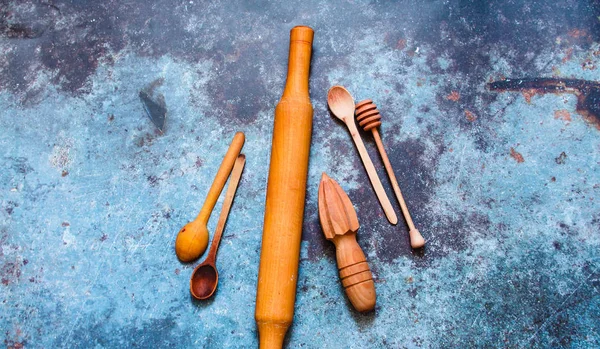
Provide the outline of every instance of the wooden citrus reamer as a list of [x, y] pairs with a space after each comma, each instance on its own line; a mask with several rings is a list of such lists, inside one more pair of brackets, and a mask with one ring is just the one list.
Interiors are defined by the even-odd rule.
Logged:
[[319, 188], [318, 203], [320, 222], [326, 239], [332, 241], [336, 248], [336, 256], [339, 273], [342, 284], [351, 303], [356, 310], [362, 312], [370, 311], [375, 307], [376, 301], [375, 287], [371, 272], [365, 256], [356, 239], [356, 233], [359, 228], [359, 224], [356, 212], [348, 196], [336, 181], [323, 173]]
[[425, 245], [425, 241], [420, 232], [416, 229], [400, 189], [392, 167], [382, 143], [377, 127], [381, 125], [381, 116], [372, 100], [368, 99], [360, 102], [356, 105], [356, 118], [360, 126], [366, 131], [371, 131], [374, 137], [378, 149], [393, 187], [396, 196], [399, 202], [403, 214], [409, 228], [410, 243], [412, 248], [419, 248]]
[[282, 98], [276, 106], [267, 192], [259, 272], [258, 277], [255, 319], [258, 327], [260, 348], [281, 348], [287, 331], [293, 320], [302, 228], [312, 126], [313, 108], [309, 98], [308, 83], [313, 35], [313, 30], [305, 26], [298, 26], [291, 29], [287, 80]]

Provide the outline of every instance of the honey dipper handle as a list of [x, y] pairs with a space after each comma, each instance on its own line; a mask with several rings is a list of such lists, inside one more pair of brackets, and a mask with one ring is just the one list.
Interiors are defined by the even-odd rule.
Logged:
[[385, 191], [364, 145], [357, 129], [353, 118], [350, 118], [345, 121], [357, 148], [360, 156], [379, 201], [389, 222], [394, 225], [397, 224], [398, 220], [392, 205]]
[[394, 191], [401, 208], [403, 214], [409, 228], [410, 241], [413, 248], [421, 248], [425, 243], [425, 241], [418, 230], [416, 229], [402, 194], [392, 167], [382, 142], [377, 128], [371, 128], [372, 132], [379, 151], [392, 185]]
[[234, 137], [216, 175], [207, 195], [203, 206], [197, 218], [200, 221], [206, 224], [226, 182], [245, 141], [245, 135], [241, 132], [237, 132]]
[[402, 212], [410, 230], [415, 229], [415, 227], [402, 194], [392, 167], [386, 152], [384, 148], [377, 128], [371, 129], [377, 146], [384, 164], [386, 170], [390, 178], [393, 189], [401, 207]]
[[362, 312], [370, 311], [374, 308], [376, 301], [375, 287], [370, 269], [363, 252], [356, 240], [356, 233], [351, 232], [344, 235], [338, 235], [333, 239], [336, 249], [337, 262], [341, 281], [347, 295], [350, 301], [356, 310]]

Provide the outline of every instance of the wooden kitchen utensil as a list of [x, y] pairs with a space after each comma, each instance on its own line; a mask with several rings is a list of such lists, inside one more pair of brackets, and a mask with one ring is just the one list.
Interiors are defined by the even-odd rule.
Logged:
[[276, 107], [272, 143], [260, 261], [257, 288], [255, 319], [258, 327], [260, 348], [281, 348], [287, 331], [293, 320], [302, 228], [312, 126], [313, 108], [309, 98], [308, 83], [313, 36], [313, 30], [305, 26], [297, 26], [290, 31], [289, 59], [287, 80], [283, 95]]
[[349, 198], [337, 182], [323, 173], [319, 187], [318, 202], [320, 222], [326, 239], [332, 241], [336, 248], [336, 256], [339, 273], [342, 284], [351, 303], [357, 311], [362, 312], [370, 311], [375, 307], [376, 299], [375, 287], [370, 269], [365, 256], [356, 240], [356, 233], [359, 228], [359, 224], [356, 212]]
[[189, 262], [198, 258], [205, 251], [208, 244], [208, 231], [206, 226], [212, 211], [223, 188], [245, 141], [245, 135], [241, 132], [237, 132], [223, 160], [212, 184], [207, 195], [203, 206], [199, 214], [194, 221], [188, 223], [179, 231], [175, 244], [175, 250], [179, 259], [184, 262]]
[[391, 203], [383, 187], [372, 162], [366, 150], [355, 124], [354, 117], [355, 106], [353, 98], [347, 90], [341, 86], [333, 86], [328, 93], [328, 104], [330, 109], [334, 115], [345, 123], [350, 132], [361, 158], [373, 187], [386, 216], [390, 223], [396, 225], [398, 220]]
[[220, 241], [233, 201], [243, 170], [245, 162], [245, 155], [241, 154], [237, 158], [231, 174], [231, 178], [228, 186], [215, 232], [208, 255], [203, 263], [202, 263], [195, 268], [190, 279], [190, 291], [193, 297], [197, 299], [203, 300], [211, 297], [217, 288], [218, 280], [218, 274], [216, 266], [216, 256]]
[[420, 232], [416, 229], [400, 189], [392, 167], [382, 143], [377, 127], [381, 125], [381, 116], [372, 100], [368, 99], [358, 103], [356, 106], [356, 118], [360, 126], [366, 131], [371, 131], [391, 182], [402, 212], [409, 228], [410, 243], [412, 248], [419, 248], [425, 245], [425, 241]]

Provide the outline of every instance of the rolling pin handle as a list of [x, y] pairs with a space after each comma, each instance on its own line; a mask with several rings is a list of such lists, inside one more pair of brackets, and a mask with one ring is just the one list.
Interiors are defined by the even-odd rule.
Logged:
[[258, 328], [259, 334], [259, 349], [281, 349], [283, 346], [284, 339], [287, 331], [289, 327], [289, 324], [280, 324], [272, 322], [264, 322], [256, 324]]

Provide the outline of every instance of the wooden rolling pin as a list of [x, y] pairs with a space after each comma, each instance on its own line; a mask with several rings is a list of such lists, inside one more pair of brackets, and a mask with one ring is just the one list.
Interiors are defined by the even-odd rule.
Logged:
[[287, 331], [293, 320], [305, 197], [312, 126], [313, 108], [309, 98], [308, 83], [313, 36], [313, 30], [305, 26], [297, 26], [291, 30], [287, 80], [281, 101], [276, 105], [267, 193], [259, 272], [258, 276], [255, 318], [259, 334], [260, 348], [281, 348]]
[[365, 256], [356, 239], [356, 233], [359, 228], [359, 224], [356, 212], [348, 196], [337, 182], [323, 173], [319, 187], [318, 202], [320, 222], [326, 239], [332, 241], [336, 248], [336, 256], [339, 273], [342, 284], [351, 303], [357, 311], [366, 312], [373, 310], [376, 303], [376, 296], [375, 287], [371, 272]]

